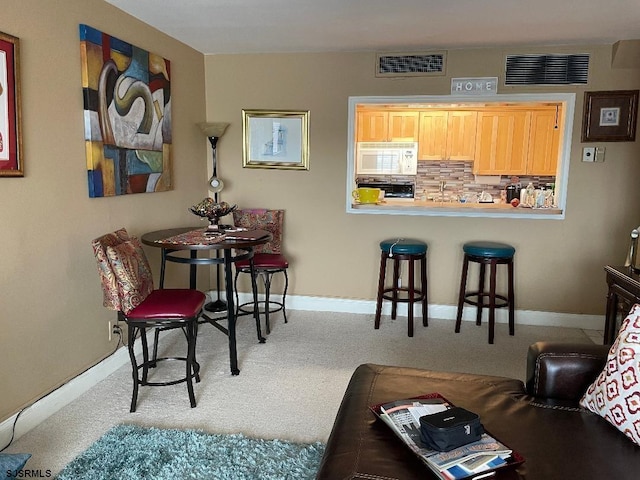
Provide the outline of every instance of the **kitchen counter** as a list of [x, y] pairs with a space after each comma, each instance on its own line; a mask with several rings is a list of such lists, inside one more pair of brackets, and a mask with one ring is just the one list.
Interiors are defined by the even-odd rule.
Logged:
[[401, 199], [402, 200], [386, 199], [385, 201], [375, 204], [363, 204], [351, 203], [351, 209], [355, 213], [401, 214], [420, 215], [447, 216], [500, 217], [519, 218], [564, 218], [562, 209], [556, 208], [539, 208], [515, 207], [505, 203], [465, 203], [441, 202]]

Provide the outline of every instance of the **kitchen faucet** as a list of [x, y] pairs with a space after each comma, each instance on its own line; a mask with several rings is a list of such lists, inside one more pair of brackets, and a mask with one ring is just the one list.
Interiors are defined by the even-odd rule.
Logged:
[[444, 202], [444, 190], [446, 186], [446, 181], [444, 180], [440, 180], [439, 185], [439, 189], [441, 196], [441, 202]]

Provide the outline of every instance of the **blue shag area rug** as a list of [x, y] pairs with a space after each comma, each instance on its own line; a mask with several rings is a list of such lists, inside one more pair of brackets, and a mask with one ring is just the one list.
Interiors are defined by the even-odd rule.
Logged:
[[233, 480], [265, 479], [270, 480], [297, 479], [314, 479], [326, 446], [322, 443], [300, 444], [278, 440], [252, 439], [239, 434], [226, 435], [205, 433], [201, 431], [149, 428], [130, 425], [120, 425], [113, 428], [64, 468], [56, 478], [60, 480], [98, 480], [145, 479], [161, 480], [166, 479], [198, 479]]

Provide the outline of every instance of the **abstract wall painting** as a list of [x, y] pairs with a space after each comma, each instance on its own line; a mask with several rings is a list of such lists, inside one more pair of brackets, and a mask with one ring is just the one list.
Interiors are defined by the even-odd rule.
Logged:
[[0, 32], [0, 177], [20, 177], [24, 176], [22, 153], [21, 110], [19, 64], [19, 38]]
[[84, 125], [89, 194], [91, 198], [172, 190], [170, 61], [83, 24], [79, 26], [82, 68], [82, 81], [84, 105]]

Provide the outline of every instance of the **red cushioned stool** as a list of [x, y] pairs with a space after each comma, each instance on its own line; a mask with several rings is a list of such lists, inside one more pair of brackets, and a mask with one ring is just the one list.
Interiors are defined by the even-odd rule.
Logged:
[[[152, 273], [147, 259], [137, 238], [129, 236], [125, 229], [121, 229], [97, 238], [92, 243], [103, 290], [103, 303], [105, 307], [117, 311], [119, 321], [127, 322], [128, 340], [127, 344], [132, 367], [133, 387], [130, 412], [136, 411], [139, 386], [165, 386], [186, 382], [191, 408], [196, 406], [193, 381], [200, 382], [199, 371], [200, 367], [196, 359], [196, 346], [198, 319], [201, 314], [206, 298], [205, 294], [195, 289], [154, 289]], [[167, 330], [181, 328], [187, 341], [187, 351], [185, 357], [157, 357], [158, 330]], [[186, 369], [184, 376], [177, 379], [162, 382], [149, 380], [149, 369], [156, 367], [158, 362], [174, 360], [184, 361]], [[146, 333], [147, 329], [156, 329], [156, 334], [153, 355], [150, 359]], [[139, 335], [142, 344], [143, 360], [139, 365], [134, 350], [134, 344]]]
[[[236, 271], [234, 287], [236, 294], [237, 316], [254, 314], [254, 306], [256, 302], [265, 317], [266, 334], [270, 334], [270, 314], [282, 311], [285, 323], [287, 323], [286, 308], [286, 297], [288, 286], [288, 272], [289, 263], [282, 251], [284, 210], [252, 209], [238, 209], [233, 212], [234, 226], [250, 229], [260, 229], [268, 231], [272, 234], [272, 240], [266, 244], [256, 247], [254, 257], [250, 260], [239, 261], [235, 263]], [[239, 273], [251, 273], [251, 261], [253, 265], [254, 276], [263, 278], [264, 288], [264, 300], [255, 299], [251, 302], [239, 303], [237, 285]], [[284, 289], [280, 300], [275, 300], [271, 295], [271, 284], [273, 276], [278, 273], [283, 273], [284, 279]]]

